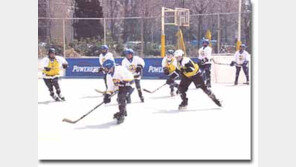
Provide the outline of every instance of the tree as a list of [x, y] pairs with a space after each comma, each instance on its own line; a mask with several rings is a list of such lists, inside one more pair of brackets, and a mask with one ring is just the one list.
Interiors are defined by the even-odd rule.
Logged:
[[[103, 39], [104, 30], [100, 20], [75, 20], [73, 24], [74, 30], [74, 38], [78, 39], [85, 38], [90, 38]], [[103, 13], [102, 8], [100, 5], [100, 1], [98, 0], [75, 0], [75, 6], [74, 17], [81, 18], [103, 18]]]

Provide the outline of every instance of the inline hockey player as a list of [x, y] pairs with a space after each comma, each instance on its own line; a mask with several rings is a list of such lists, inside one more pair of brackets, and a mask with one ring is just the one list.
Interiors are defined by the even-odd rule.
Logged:
[[196, 87], [200, 87], [215, 103], [217, 105], [221, 107], [222, 106], [220, 102], [211, 91], [212, 90], [208, 89], [204, 82], [204, 81], [199, 70], [199, 66], [193, 62], [190, 58], [186, 57], [184, 57], [184, 52], [181, 50], [177, 50], [173, 53], [177, 61], [177, 69], [179, 72], [181, 76], [181, 81], [178, 89], [180, 93], [182, 101], [180, 105], [179, 106], [179, 110], [186, 109], [186, 108], [188, 104], [188, 99], [186, 95], [188, 88], [192, 82], [194, 83]]
[[230, 65], [236, 67], [236, 72], [234, 85], [236, 85], [238, 84], [238, 80], [241, 69], [242, 66], [244, 73], [246, 77], [246, 83], [244, 84], [249, 84], [249, 77], [248, 70], [249, 72], [248, 64], [250, 56], [250, 54], [246, 51], [245, 50], [246, 45], [242, 44], [241, 43], [240, 48], [234, 55], [234, 61], [232, 61]]
[[175, 80], [178, 76], [178, 73], [176, 71], [177, 65], [177, 61], [174, 57], [174, 51], [172, 50], [168, 50], [166, 56], [163, 58], [162, 63], [163, 71], [165, 75], [169, 76], [169, 79], [167, 79], [166, 83], [169, 85], [171, 90], [170, 95], [173, 96], [175, 95], [174, 90], [175, 87], [178, 88], [178, 84], [175, 81]]
[[132, 88], [133, 80], [134, 82], [134, 77], [131, 72], [130, 72], [125, 68], [121, 66], [115, 66], [115, 62], [111, 60], [106, 60], [103, 64], [103, 69], [107, 75], [106, 77], [107, 81], [107, 90], [105, 95], [104, 96], [104, 103], [110, 103], [111, 101], [111, 94], [118, 90], [118, 95], [117, 99], [119, 107], [119, 112], [115, 113], [114, 115], [114, 119], [117, 119], [117, 124], [119, 124], [123, 122], [124, 121], [124, 117], [127, 116], [126, 105], [126, 97]]
[[109, 49], [107, 45], [102, 45], [100, 48], [101, 55], [100, 53], [99, 58], [99, 62], [101, 66], [99, 69], [99, 73], [102, 72], [103, 72], [104, 76], [103, 75], [105, 85], [107, 89], [106, 74], [104, 71], [102, 66], [105, 61], [107, 60], [111, 60], [115, 62], [113, 55], [110, 51], [109, 53]]
[[[127, 49], [123, 52], [126, 57], [122, 60], [122, 66], [129, 70], [133, 75], [135, 80], [135, 82], [139, 97], [140, 97], [141, 102], [144, 102], [144, 98], [142, 92], [140, 82], [143, 71], [145, 64], [144, 60], [138, 56], [134, 56], [134, 51], [131, 49]], [[130, 96], [132, 92], [130, 92], [127, 98], [128, 103], [131, 103]]]
[[204, 39], [202, 48], [199, 49], [199, 54], [198, 58], [200, 61], [200, 69], [202, 73], [203, 79], [205, 80], [206, 84], [207, 87], [211, 87], [211, 59], [212, 49], [209, 45], [209, 41], [208, 39]]
[[[64, 96], [62, 96], [60, 87], [58, 82], [60, 74], [62, 68], [65, 69], [68, 67], [68, 63], [64, 58], [60, 56], [55, 56], [56, 52], [54, 48], [50, 48], [48, 51], [48, 56], [43, 58], [41, 61], [41, 64], [43, 71], [42, 70], [43, 75], [43, 79], [50, 93], [50, 96], [56, 101], [66, 100]], [[53, 87], [56, 91], [56, 95], [55, 95]]]

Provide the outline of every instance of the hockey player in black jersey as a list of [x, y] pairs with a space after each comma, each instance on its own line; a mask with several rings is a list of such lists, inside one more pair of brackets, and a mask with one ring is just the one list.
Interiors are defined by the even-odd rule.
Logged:
[[178, 88], [182, 101], [180, 105], [179, 106], [179, 110], [186, 109], [186, 108], [188, 104], [188, 100], [186, 92], [187, 92], [188, 88], [192, 82], [196, 85], [194, 86], [201, 88], [215, 103], [217, 105], [221, 107], [221, 103], [207, 86], [206, 86], [199, 70], [199, 66], [195, 63], [189, 58], [188, 57], [184, 57], [184, 52], [181, 50], [177, 50], [173, 53], [177, 61], [177, 70], [179, 73], [181, 77], [181, 81]]

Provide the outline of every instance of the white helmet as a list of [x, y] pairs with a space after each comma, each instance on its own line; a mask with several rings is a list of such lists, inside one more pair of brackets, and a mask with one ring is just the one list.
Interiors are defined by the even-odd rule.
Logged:
[[179, 50], [181, 49], [177, 50], [174, 52], [174, 57], [177, 57], [175, 58], [183, 56], [184, 53], [183, 50]]

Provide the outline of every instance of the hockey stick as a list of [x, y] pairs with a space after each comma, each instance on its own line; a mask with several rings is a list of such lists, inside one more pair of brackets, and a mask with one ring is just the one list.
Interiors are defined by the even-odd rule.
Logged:
[[216, 60], [213, 59], [212, 60], [214, 63], [215, 64], [221, 65], [225, 65], [229, 66], [231, 64], [225, 63], [219, 63], [214, 61]]
[[94, 90], [98, 93], [105, 94], [106, 92], [107, 91], [102, 91], [98, 89], [96, 89]]
[[153, 91], [150, 91], [146, 89], [142, 89], [145, 91], [149, 93], [153, 93], [160, 89], [161, 88], [166, 85], [166, 83], [162, 85]]
[[[65, 118], [61, 121], [66, 122], [74, 124], [76, 123], [88, 115], [103, 104], [105, 103], [103, 102], [102, 102], [96, 106], [91, 110], [82, 116], [78, 119], [74, 121], [69, 119]], [[117, 93], [113, 93], [110, 98], [116, 94]]]

